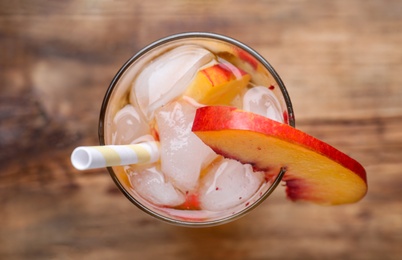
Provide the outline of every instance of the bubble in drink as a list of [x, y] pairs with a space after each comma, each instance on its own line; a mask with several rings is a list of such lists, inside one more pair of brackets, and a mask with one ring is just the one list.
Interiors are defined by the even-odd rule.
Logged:
[[154, 140], [160, 143], [160, 160], [152, 163], [122, 167], [113, 167], [113, 172], [135, 203], [147, 208], [154, 214], [174, 222], [206, 223], [230, 217], [250, 206], [271, 186], [271, 180], [267, 173], [253, 169], [252, 165], [242, 163], [229, 159], [224, 159], [203, 143], [191, 130], [195, 114], [197, 108], [209, 105], [227, 105], [254, 112], [278, 121], [287, 123], [283, 115], [287, 112], [286, 102], [283, 98], [278, 85], [278, 79], [272, 76], [268, 70], [243, 50], [230, 45], [205, 39], [187, 39], [174, 44], [163, 45], [135, 61], [131, 67], [122, 74], [109, 101], [105, 117], [105, 143], [115, 144], [134, 143], [140, 140]]

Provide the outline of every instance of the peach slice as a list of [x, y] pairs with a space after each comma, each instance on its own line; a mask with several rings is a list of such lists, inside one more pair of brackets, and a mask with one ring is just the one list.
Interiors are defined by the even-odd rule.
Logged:
[[237, 54], [240, 59], [248, 64], [255, 70], [257, 70], [259, 65], [259, 63], [252, 55], [245, 51], [241, 49], [237, 49]]
[[319, 204], [333, 205], [351, 203], [356, 202], [363, 198], [367, 191], [366, 170], [355, 160], [326, 143], [288, 125], [280, 123], [259, 115], [225, 106], [206, 106], [197, 110], [193, 125], [192, 130], [200, 139], [217, 153], [225, 157], [238, 160], [243, 163], [249, 163], [257, 170], [262, 170], [273, 176], [279, 173], [281, 167], [287, 168], [283, 179], [286, 183], [287, 196], [292, 200], [310, 201]]
[[219, 63], [207, 68], [200, 70], [193, 81], [187, 89], [184, 95], [189, 96], [201, 104], [212, 105], [229, 105], [232, 100], [247, 86], [250, 79], [250, 75], [243, 71], [233, 66], [233, 67], [223, 63]]

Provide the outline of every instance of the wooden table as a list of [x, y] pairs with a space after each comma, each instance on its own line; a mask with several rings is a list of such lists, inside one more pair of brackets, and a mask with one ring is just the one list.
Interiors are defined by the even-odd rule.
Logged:
[[[286, 259], [402, 259], [402, 73], [402, 0], [282, 1], [192, 1], [188, 0], [122, 1], [3, 1], [0, 7], [0, 259]], [[369, 194], [357, 204], [334, 207], [324, 207], [287, 201], [282, 190], [277, 191], [257, 209], [242, 219], [226, 225], [202, 229], [191, 229], [169, 225], [155, 220], [132, 205], [117, 189], [105, 169], [78, 172], [70, 166], [69, 156], [75, 146], [97, 144], [97, 122], [101, 103], [106, 89], [117, 70], [128, 58], [142, 47], [158, 38], [183, 31], [209, 31], [231, 36], [256, 49], [274, 66], [287, 86], [294, 106], [298, 128], [326, 141], [360, 161], [368, 172]]]

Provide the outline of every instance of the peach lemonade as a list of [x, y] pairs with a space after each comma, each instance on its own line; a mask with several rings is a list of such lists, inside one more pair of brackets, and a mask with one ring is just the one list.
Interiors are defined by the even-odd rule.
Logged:
[[365, 170], [354, 160], [326, 144], [295, 129], [293, 112], [289, 97], [280, 78], [270, 65], [257, 53], [245, 45], [228, 37], [207, 33], [186, 33], [168, 37], [153, 43], [132, 57], [115, 76], [106, 94], [102, 107], [99, 129], [100, 143], [118, 145], [155, 141], [159, 143], [160, 158], [157, 162], [142, 164], [108, 167], [110, 174], [125, 196], [144, 211], [162, 220], [179, 225], [202, 226], [221, 224], [241, 216], [265, 199], [282, 178], [286, 182], [288, 197], [294, 200], [298, 199], [325, 204], [335, 204], [355, 202], [365, 195], [366, 187]]

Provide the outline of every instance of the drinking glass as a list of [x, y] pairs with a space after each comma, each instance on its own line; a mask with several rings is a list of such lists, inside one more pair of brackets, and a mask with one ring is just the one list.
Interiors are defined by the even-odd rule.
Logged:
[[[245, 72], [250, 74], [253, 84], [266, 87], [273, 93], [279, 103], [280, 110], [284, 123], [295, 126], [295, 120], [292, 105], [288, 93], [282, 80], [270, 64], [259, 54], [251, 48], [235, 39], [218, 34], [202, 32], [190, 32], [172, 35], [153, 42], [132, 56], [120, 69], [115, 76], [106, 92], [101, 108], [99, 124], [99, 140], [101, 145], [113, 144], [111, 127], [115, 115], [125, 104], [129, 103], [129, 96], [133, 82], [143, 70], [157, 58], [169, 51], [178, 47], [188, 45], [200, 46], [225, 59], [230, 61]], [[216, 211], [212, 212], [208, 210], [179, 208], [171, 208], [153, 204], [133, 189], [128, 176], [127, 167], [121, 166], [107, 168], [114, 182], [124, 195], [141, 210], [158, 219], [172, 224], [190, 227], [203, 227], [223, 224], [243, 216], [262, 202], [271, 194], [280, 182], [286, 170], [281, 170], [276, 176], [269, 180], [246, 203], [234, 207], [229, 210]]]

